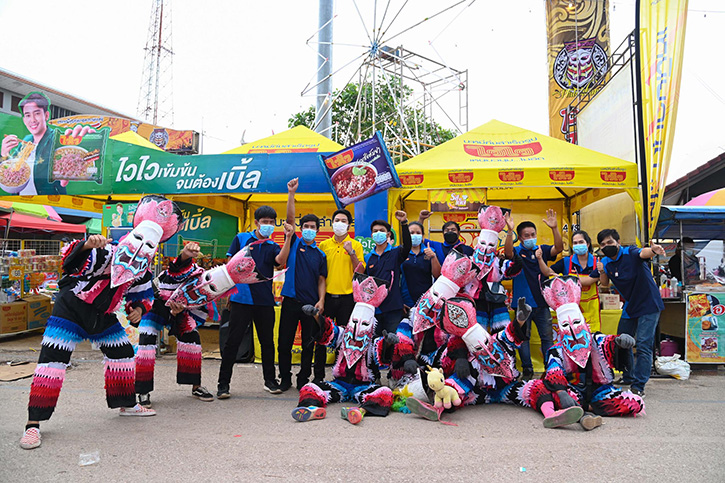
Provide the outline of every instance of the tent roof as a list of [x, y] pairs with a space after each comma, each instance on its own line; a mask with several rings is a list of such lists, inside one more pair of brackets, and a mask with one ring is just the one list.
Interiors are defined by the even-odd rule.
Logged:
[[19, 228], [26, 229], [72, 233], [86, 233], [86, 225], [78, 225], [54, 221], [28, 215], [17, 213], [0, 215], [5, 225], [10, 219], [10, 228]]
[[404, 189], [458, 189], [466, 187], [487, 187], [487, 199], [497, 200], [570, 198], [592, 188], [621, 189], [637, 189], [637, 164], [597, 152], [522, 128], [495, 120], [491, 121], [396, 166], [398, 174]]
[[300, 125], [283, 132], [249, 143], [243, 145], [225, 152], [221, 154], [279, 153], [310, 152], [330, 153], [342, 150], [343, 146], [313, 131], [305, 126]]
[[682, 223], [682, 236], [700, 240], [705, 239], [725, 239], [725, 207], [709, 206], [662, 206], [659, 215], [656, 233], [659, 238], [667, 238], [680, 239], [680, 223]]
[[127, 131], [110, 137], [111, 139], [152, 149], [160, 151], [164, 150], [160, 148], [135, 132], [131, 131]]

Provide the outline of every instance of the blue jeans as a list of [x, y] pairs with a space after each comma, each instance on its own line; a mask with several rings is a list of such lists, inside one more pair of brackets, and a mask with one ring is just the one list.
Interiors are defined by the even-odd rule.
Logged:
[[628, 369], [624, 371], [623, 376], [624, 382], [631, 383], [631, 388], [644, 391], [644, 388], [650, 377], [653, 358], [654, 341], [656, 330], [661, 312], [649, 313], [636, 318], [630, 318], [622, 317], [619, 322], [618, 329], [618, 334], [625, 333], [635, 338], [636, 342], [636, 358], [632, 354], [632, 350], [628, 351], [628, 359], [627, 363]]
[[[548, 306], [533, 308], [531, 314], [522, 329], [527, 333], [530, 331], [531, 321], [535, 323], [541, 342], [541, 347], [544, 363], [546, 367], [546, 359], [549, 350], [553, 344], [553, 331], [550, 311]], [[519, 354], [523, 369], [533, 369], [529, 341], [524, 341], [519, 348]]]

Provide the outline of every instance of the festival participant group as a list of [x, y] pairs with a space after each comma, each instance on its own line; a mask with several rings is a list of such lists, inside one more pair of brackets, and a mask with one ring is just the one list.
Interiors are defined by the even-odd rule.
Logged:
[[[422, 210], [417, 221], [409, 222], [405, 211], [394, 212], [397, 227], [382, 219], [371, 222], [373, 249], [364, 256], [362, 244], [350, 236], [354, 217], [343, 208], [332, 215], [334, 236], [316, 244], [321, 219], [313, 213], [304, 215], [295, 226], [295, 194], [300, 182], [290, 180], [282, 246], [271, 240], [278, 215], [270, 205], [255, 210], [252, 231], [240, 233], [231, 241], [227, 263], [207, 270], [195, 265], [201, 250], [196, 242], [187, 243], [165, 271], [154, 279], [152, 269], [158, 246], [176, 234], [184, 221], [178, 205], [162, 196], [150, 195], [140, 199], [131, 231], [117, 242], [96, 234], [65, 247], [60, 291], [46, 327], [28, 402], [28, 421], [19, 445], [28, 450], [41, 445], [40, 422], [48, 420], [55, 410], [72, 352], [80, 341], [91, 340], [104, 353], [106, 404], [126, 417], [153, 416], [154, 369], [158, 337], [165, 327], [178, 339], [176, 383], [191, 386], [191, 395], [202, 401], [224, 400], [243, 393], [231, 385], [238, 351], [250, 324], [254, 323], [261, 347], [263, 389], [277, 395], [296, 388], [300, 398], [291, 413], [293, 420], [304, 422], [325, 418], [330, 404], [342, 402], [341, 417], [353, 424], [397, 410], [438, 422], [469, 406], [498, 403], [510, 404], [539, 412], [547, 429], [577, 424], [587, 431], [602, 425], [602, 416], [634, 416], [644, 413], [645, 386], [649, 378], [656, 325], [663, 305], [647, 262], [656, 254], [665, 254], [659, 245], [642, 248], [620, 246], [619, 234], [612, 228], [597, 233], [598, 252], [586, 231], [574, 232], [570, 254], [561, 258], [564, 246], [555, 211], [547, 210], [542, 222], [553, 235], [554, 245], [537, 243], [538, 224], [527, 219], [514, 223], [515, 212], [485, 204], [478, 213], [479, 232], [473, 247], [463, 244], [459, 225], [452, 220], [443, 225], [443, 243], [426, 238], [424, 222], [431, 214]], [[202, 353], [198, 330], [215, 299], [229, 295], [230, 331], [222, 352], [215, 396], [201, 385]], [[600, 334], [598, 288], [612, 285], [626, 302], [617, 336]], [[532, 322], [538, 331], [546, 370], [535, 378], [529, 345]], [[275, 344], [275, 301], [272, 284], [275, 269], [285, 269], [276, 349]], [[129, 323], [139, 327], [139, 344], [136, 353], [115, 313], [124, 306]], [[293, 375], [292, 352], [298, 325], [301, 329], [301, 365]], [[329, 347], [336, 355], [330, 378], [324, 370]], [[501, 282], [512, 280], [511, 298]], [[395, 246], [393, 232], [399, 235], [400, 244]], [[615, 371], [623, 372], [615, 386]], [[516, 369], [517, 355], [523, 371]]]

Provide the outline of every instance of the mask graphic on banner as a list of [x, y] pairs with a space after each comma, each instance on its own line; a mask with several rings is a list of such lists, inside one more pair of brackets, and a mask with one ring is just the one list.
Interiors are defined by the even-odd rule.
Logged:
[[411, 234], [411, 240], [412, 246], [420, 246], [422, 242], [423, 238], [423, 235], [419, 234]]
[[269, 238], [272, 234], [274, 231], [275, 226], [272, 224], [260, 224], [259, 227], [259, 232], [261, 236], [265, 238]]
[[194, 308], [201, 307], [224, 295], [238, 283], [252, 284], [270, 280], [260, 274], [250, 253], [250, 247], [262, 242], [258, 241], [246, 246], [238, 252], [225, 264], [206, 270], [200, 268], [182, 285], [175, 290], [168, 299], [167, 306], [171, 302], [175, 302], [187, 308]]
[[342, 351], [349, 367], [353, 366], [363, 355], [373, 338], [375, 327], [375, 310], [387, 296], [389, 283], [371, 276], [355, 273], [353, 280], [353, 297], [356, 303], [342, 336]]
[[111, 263], [111, 287], [116, 287], [139, 278], [148, 270], [151, 265], [159, 244], [167, 240], [179, 231], [183, 223], [181, 211], [175, 203], [161, 196], [149, 195], [140, 200], [134, 216], [133, 230], [123, 237], [114, 251]]
[[559, 340], [563, 348], [565, 355], [580, 367], [585, 368], [591, 352], [593, 340], [587, 324], [579, 306], [581, 295], [581, 285], [577, 276], [558, 276], [544, 282], [542, 289], [542, 294], [548, 305], [556, 311], [559, 328]]
[[609, 245], [611, 246], [606, 246], [601, 248], [602, 253], [606, 256], [610, 258], [614, 258], [616, 257], [618, 253], [619, 247], [615, 245]]
[[587, 253], [588, 253], [588, 247], [585, 242], [582, 244], [576, 244], [572, 246], [573, 252], [577, 255], [583, 255]]
[[333, 222], [333, 232], [338, 236], [342, 236], [346, 234], [348, 230], [348, 224], [343, 222]]

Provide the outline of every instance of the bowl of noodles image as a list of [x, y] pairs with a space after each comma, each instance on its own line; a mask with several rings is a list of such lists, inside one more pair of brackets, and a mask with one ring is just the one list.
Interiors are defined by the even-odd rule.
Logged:
[[92, 180], [95, 176], [97, 172], [95, 161], [100, 158], [94, 153], [90, 153], [85, 149], [79, 146], [63, 146], [56, 149], [53, 155], [53, 162], [52, 171], [54, 180]]
[[357, 163], [351, 163], [342, 167], [335, 172], [331, 178], [332, 183], [339, 199], [342, 204], [350, 204], [372, 193], [376, 186], [377, 169], [371, 163], [359, 162]]
[[20, 162], [16, 159], [10, 159], [0, 164], [0, 188], [4, 191], [11, 194], [18, 194], [26, 187], [30, 179], [31, 171], [30, 166], [24, 161]]

